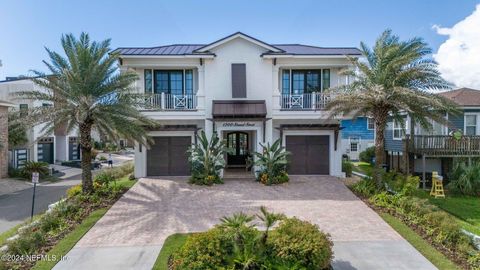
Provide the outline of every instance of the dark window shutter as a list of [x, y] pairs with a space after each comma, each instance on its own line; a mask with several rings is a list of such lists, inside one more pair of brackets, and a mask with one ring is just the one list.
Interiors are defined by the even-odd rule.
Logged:
[[232, 98], [245, 98], [247, 97], [246, 88], [246, 64], [232, 64]]

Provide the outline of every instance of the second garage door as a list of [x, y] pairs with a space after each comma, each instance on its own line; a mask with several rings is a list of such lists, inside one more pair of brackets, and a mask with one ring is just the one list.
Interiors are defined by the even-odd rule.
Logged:
[[291, 136], [286, 136], [286, 149], [291, 153], [290, 157], [289, 174], [314, 174], [329, 175], [329, 136], [307, 136], [293, 135]]
[[154, 137], [154, 144], [147, 152], [147, 176], [186, 176], [190, 174], [190, 170], [188, 162], [188, 156], [187, 151], [191, 144], [191, 137], [187, 136], [178, 136], [174, 137]]

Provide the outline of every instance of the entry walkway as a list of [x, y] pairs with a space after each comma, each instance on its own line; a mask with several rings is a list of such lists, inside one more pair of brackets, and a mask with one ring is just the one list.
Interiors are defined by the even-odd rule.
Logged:
[[435, 269], [435, 267], [411, 246], [374, 212], [348, 190], [338, 178], [324, 176], [293, 176], [289, 183], [281, 186], [264, 186], [256, 182], [229, 180], [224, 184], [210, 187], [188, 185], [185, 178], [142, 179], [119, 200], [107, 213], [77, 244], [68, 254], [68, 259], [59, 263], [54, 269], [151, 269], [165, 239], [172, 233], [202, 231], [207, 230], [217, 223], [221, 217], [241, 211], [249, 213], [257, 213], [260, 206], [264, 205], [270, 210], [310, 221], [318, 225], [323, 230], [331, 234], [334, 244], [334, 269]]

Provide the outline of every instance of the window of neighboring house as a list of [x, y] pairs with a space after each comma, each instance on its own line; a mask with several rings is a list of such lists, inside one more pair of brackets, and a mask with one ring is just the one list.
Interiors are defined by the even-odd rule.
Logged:
[[393, 122], [393, 139], [402, 139], [405, 135], [405, 131], [400, 122], [394, 121]]
[[375, 126], [374, 119], [369, 117], [367, 119], [367, 129], [370, 130], [374, 130]]
[[51, 107], [52, 105], [53, 104], [46, 103], [42, 103], [42, 107]]
[[152, 93], [153, 91], [153, 83], [152, 70], [150, 69], [145, 69], [144, 72], [144, 79], [145, 89], [145, 93]]
[[465, 115], [465, 135], [477, 135], [477, 115]]
[[23, 117], [28, 115], [28, 104], [20, 104], [19, 107], [20, 112], [20, 116]]
[[145, 80], [145, 92], [151, 92], [159, 94], [161, 93], [177, 95], [186, 95], [193, 94], [193, 70], [189, 69], [184, 70], [145, 70], [144, 78]]
[[356, 152], [358, 151], [359, 139], [360, 138], [354, 137], [352, 138], [350, 138], [350, 152]]
[[290, 94], [297, 95], [305, 94], [306, 93], [319, 92], [330, 87], [330, 69], [319, 69], [317, 70], [282, 70], [282, 94], [286, 95]]

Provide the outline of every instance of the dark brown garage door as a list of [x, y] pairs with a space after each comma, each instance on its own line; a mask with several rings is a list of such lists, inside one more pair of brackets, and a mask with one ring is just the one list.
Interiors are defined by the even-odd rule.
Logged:
[[289, 174], [316, 174], [329, 175], [329, 136], [286, 136], [286, 149], [291, 153], [290, 157]]
[[188, 162], [188, 156], [186, 152], [191, 144], [191, 137], [187, 136], [176, 137], [154, 137], [155, 144], [147, 151], [147, 176], [164, 176], [168, 175], [175, 176], [185, 176], [190, 174], [190, 170]]

